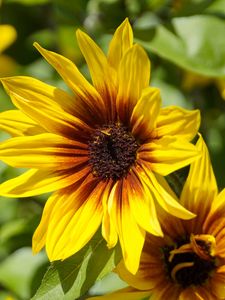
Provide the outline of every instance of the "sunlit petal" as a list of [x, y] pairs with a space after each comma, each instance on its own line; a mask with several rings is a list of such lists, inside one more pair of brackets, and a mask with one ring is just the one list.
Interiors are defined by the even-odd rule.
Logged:
[[138, 175], [133, 172], [125, 180], [124, 178], [124, 183], [123, 188], [127, 191], [130, 207], [133, 214], [139, 226], [146, 230], [148, 232], [159, 236], [163, 236], [162, 230], [157, 217], [154, 201], [150, 192], [144, 181], [142, 183]]
[[175, 135], [178, 137], [184, 138], [188, 140], [192, 140], [196, 135], [200, 125], [200, 114], [199, 110], [194, 110], [190, 111], [179, 107], [174, 106], [170, 106], [161, 109], [159, 116], [157, 120], [157, 123], [155, 131], [155, 135], [158, 137], [162, 137], [166, 135], [174, 136]]
[[39, 224], [34, 233], [32, 240], [32, 249], [34, 254], [38, 253], [41, 249], [45, 246], [46, 242], [47, 231], [49, 220], [51, 216], [52, 211], [56, 205], [57, 200], [58, 196], [57, 193], [53, 193], [48, 199], [46, 203], [43, 211], [41, 220]]
[[69, 95], [58, 89], [51, 86], [45, 84], [35, 79], [27, 77], [13, 77], [9, 78], [5, 78], [1, 80], [6, 90], [10, 96], [15, 105], [36, 122], [46, 129], [47, 131], [68, 136], [73, 137], [77, 134], [78, 139], [80, 136], [80, 132], [90, 132], [91, 128], [82, 121], [68, 113], [62, 109], [55, 99], [61, 99], [62, 102], [67, 102]]
[[46, 249], [50, 260], [64, 259], [79, 251], [92, 237], [98, 228], [102, 220], [102, 215], [103, 213], [101, 201], [101, 196], [105, 188], [105, 184], [101, 183], [97, 184], [94, 178], [90, 176], [90, 180], [83, 184], [76, 190], [74, 192], [70, 191], [67, 198], [65, 192], [61, 195], [60, 206], [52, 212], [51, 219], [49, 220], [48, 231], [46, 239]]
[[121, 61], [118, 72], [118, 79], [120, 84], [118, 93], [117, 98], [117, 109], [120, 119], [126, 124], [130, 118], [133, 110], [138, 100], [141, 96], [142, 90], [149, 86], [150, 72], [150, 62], [146, 53], [139, 45], [134, 45], [126, 52]]
[[9, 180], [4, 182], [5, 183], [0, 184], [0, 195], [7, 197], [28, 197], [46, 193], [54, 191], [65, 187], [70, 185], [79, 180], [82, 180], [90, 171], [89, 167], [76, 171], [75, 173], [73, 169], [68, 173], [62, 173], [64, 172], [59, 173], [49, 170], [42, 170], [32, 169], [15, 178]]
[[123, 186], [122, 182], [117, 182], [114, 186], [110, 194], [109, 199], [109, 210], [110, 218], [112, 218], [112, 222], [116, 225], [116, 229], [118, 234], [122, 250], [124, 260], [127, 268], [130, 272], [134, 274], [137, 270], [139, 265], [140, 257], [144, 242], [145, 235], [145, 231], [137, 224], [132, 214], [131, 208], [128, 201], [127, 197], [127, 193]]
[[149, 162], [151, 170], [161, 175], [165, 176], [181, 168], [186, 166], [192, 162], [196, 160], [196, 158], [200, 156], [201, 152], [192, 144], [186, 140], [180, 139], [174, 137], [166, 136], [159, 139], [155, 139], [147, 143], [140, 147], [139, 153], [139, 157], [143, 160]]
[[136, 105], [131, 116], [131, 120], [130, 122], [132, 127], [132, 131], [133, 135], [138, 137], [139, 139], [143, 140], [147, 139], [151, 137], [152, 131], [156, 125], [156, 121], [160, 110], [161, 102], [160, 93], [159, 89], [150, 87], [149, 87], [145, 89], [144, 89], [141, 96]]
[[109, 47], [108, 58], [109, 64], [115, 68], [116, 69], [118, 69], [119, 64], [126, 51], [130, 49], [133, 43], [133, 34], [131, 26], [128, 19], [126, 18], [122, 24], [117, 28], [110, 43]]
[[92, 39], [86, 34], [80, 30], [77, 30], [76, 34], [78, 43], [87, 63], [92, 78], [93, 84], [103, 98], [104, 101], [107, 108], [108, 114], [110, 113], [109, 118], [112, 119], [115, 117], [115, 105], [114, 103], [116, 95], [117, 90], [116, 85], [116, 75], [115, 71], [109, 64], [105, 55], [102, 51]]
[[17, 110], [8, 110], [10, 111], [5, 111], [1, 113], [0, 114], [0, 129], [5, 131], [7, 132], [11, 135], [16, 137], [17, 136], [29, 136], [43, 133], [46, 131], [42, 127], [27, 116], [21, 111]]
[[141, 165], [145, 172], [146, 173], [141, 175], [143, 179], [146, 183], [151, 191], [152, 195], [164, 210], [173, 215], [183, 219], [190, 219], [194, 217], [195, 215], [186, 209], [180, 204], [179, 204], [178, 200], [173, 192], [169, 190], [168, 186], [164, 178], [158, 175], [154, 175], [148, 167], [144, 164]]
[[[194, 213], [198, 214], [197, 222], [201, 227], [208, 214], [213, 200], [217, 194], [217, 185], [207, 148], [202, 137], [200, 136], [196, 145], [199, 152], [201, 152], [201, 156], [191, 164], [190, 170], [187, 178], [184, 185], [181, 195], [181, 203], [188, 209]], [[201, 214], [198, 213], [201, 212]]]
[[[71, 113], [75, 113], [79, 117], [85, 118], [86, 115], [89, 114], [89, 121], [96, 116], [99, 118], [102, 117], [102, 111], [105, 111], [105, 106], [103, 101], [101, 97], [94, 87], [90, 84], [80, 72], [76, 66], [68, 59], [63, 56], [51, 51], [49, 51], [41, 47], [38, 43], [34, 43], [34, 45], [43, 56], [57, 71], [70, 88], [71, 88], [78, 97], [72, 104], [69, 108]], [[66, 106], [71, 103], [69, 103], [65, 101]]]
[[[127, 269], [124, 263], [124, 261], [122, 261], [118, 264], [116, 268], [116, 272], [120, 277], [122, 279], [128, 284], [133, 287], [139, 290], [149, 290], [155, 287], [156, 283], [153, 281], [149, 280], [149, 276], [150, 272], [149, 272], [148, 268], [151, 268], [151, 272], [156, 279], [159, 274], [154, 270], [154, 269], [152, 265], [150, 265], [148, 260], [146, 260], [146, 264], [143, 263], [143, 257], [146, 253], [142, 253], [141, 262], [141, 264], [136, 274], [131, 274]], [[160, 268], [159, 267], [157, 263], [156, 266], [156, 270]]]
[[110, 218], [108, 201], [109, 197], [110, 194], [113, 186], [113, 182], [111, 180], [107, 185], [102, 198], [103, 211], [102, 230], [102, 234], [105, 239], [107, 242], [107, 246], [110, 248], [114, 247], [117, 243], [118, 239], [118, 235], [117, 233], [115, 223], [114, 225], [111, 218]]
[[87, 145], [82, 143], [67, 139], [61, 136], [50, 133], [45, 133], [37, 135], [28, 137], [16, 137], [8, 140], [0, 144], [0, 159], [6, 163], [14, 167], [23, 168], [49, 168], [57, 170], [71, 168], [77, 165], [87, 162], [88, 158]]

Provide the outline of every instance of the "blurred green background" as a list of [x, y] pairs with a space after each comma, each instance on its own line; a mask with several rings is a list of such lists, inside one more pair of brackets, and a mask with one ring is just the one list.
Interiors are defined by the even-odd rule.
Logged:
[[[200, 0], [172, 0], [168, 1], [154, 0], [55, 0], [2, 0], [0, 4], [0, 24], [10, 24], [16, 29], [17, 37], [13, 43], [0, 54], [0, 76], [25, 75], [32, 76], [49, 83], [67, 90], [66, 86], [56, 73], [42, 58], [32, 45], [34, 41], [38, 41], [42, 46], [60, 53], [74, 61], [85, 75], [89, 78], [88, 72], [75, 38], [75, 29], [81, 28], [94, 38], [97, 43], [106, 51], [110, 39], [117, 26], [128, 16], [137, 42], [143, 45], [148, 53], [152, 63], [151, 84], [160, 88], [163, 101], [163, 105], [179, 105], [185, 108], [193, 109], [200, 108], [202, 118], [201, 131], [208, 145], [219, 188], [225, 187], [225, 36], [225, 0], [206, 1]], [[32, 235], [40, 219], [41, 214], [47, 195], [26, 199], [7, 199], [1, 198], [0, 205], [0, 300], [25, 299], [31, 299], [39, 285], [48, 265], [45, 253], [33, 257], [30, 249]], [[97, 283], [91, 290], [95, 295], [123, 285], [114, 275], [110, 275], [102, 282]], [[10, 168], [0, 163], [0, 174], [1, 182], [13, 177], [23, 171]], [[14, 107], [6, 94], [0, 86], [0, 112]], [[5, 133], [0, 132], [0, 140], [8, 137]]]

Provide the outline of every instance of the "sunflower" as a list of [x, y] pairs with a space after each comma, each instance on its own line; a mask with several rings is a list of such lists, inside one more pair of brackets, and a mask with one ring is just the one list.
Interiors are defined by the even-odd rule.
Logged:
[[129, 287], [111, 294], [106, 295], [102, 297], [94, 297], [93, 300], [101, 299], [130, 300], [146, 299], [157, 300], [214, 300], [225, 299], [225, 189], [218, 194], [216, 181], [214, 175], [206, 146], [201, 136], [197, 143], [197, 147], [203, 153], [202, 158], [194, 162], [191, 166], [189, 174], [181, 195], [181, 203], [198, 215], [194, 220], [181, 220], [175, 217], [167, 216], [162, 212], [160, 218], [164, 234], [163, 238], [147, 234], [145, 243], [141, 257], [139, 269], [134, 276], [126, 269], [123, 261], [118, 265], [116, 270], [122, 279], [128, 283]]
[[223, 78], [214, 78], [206, 76], [201, 75], [193, 72], [185, 72], [183, 78], [183, 80], [182, 84], [184, 89], [188, 91], [190, 91], [196, 88], [204, 88], [213, 84], [215, 85], [220, 93], [220, 94], [224, 101], [225, 99], [225, 79]]
[[0, 194], [9, 197], [25, 197], [54, 191], [46, 203], [41, 221], [33, 237], [33, 252], [38, 252], [45, 246], [50, 261], [65, 259], [78, 251], [88, 242], [102, 223], [102, 234], [110, 248], [115, 246], [119, 238], [127, 268], [133, 273], [137, 271], [146, 231], [161, 237], [162, 233], [155, 206], [156, 201], [168, 213], [184, 219], [191, 219], [194, 215], [179, 204], [162, 175], [166, 175], [192, 162], [199, 156], [199, 152], [194, 145], [189, 142], [196, 135], [200, 121], [199, 111], [189, 111], [173, 106], [161, 109], [160, 91], [156, 88], [149, 86], [150, 62], [146, 53], [139, 45], [133, 45], [133, 36], [131, 27], [127, 19], [117, 29], [110, 44], [107, 57], [89, 36], [78, 29], [77, 36], [79, 46], [85, 58], [91, 74], [93, 85], [89, 83], [70, 60], [58, 54], [44, 49], [35, 42], [35, 46], [49, 63], [55, 68], [73, 92], [72, 95], [35, 79], [21, 76], [2, 79], [2, 83], [18, 110], [7, 111], [0, 114], [0, 127], [14, 136], [0, 144], [0, 159], [14, 167], [31, 168], [26, 173], [0, 184]]
[[16, 62], [10, 57], [4, 54], [1, 53], [6, 49], [15, 41], [17, 34], [15, 29], [13, 26], [6, 24], [2, 24], [4, 25], [0, 25], [0, 76], [4, 76], [12, 74], [16, 67]]

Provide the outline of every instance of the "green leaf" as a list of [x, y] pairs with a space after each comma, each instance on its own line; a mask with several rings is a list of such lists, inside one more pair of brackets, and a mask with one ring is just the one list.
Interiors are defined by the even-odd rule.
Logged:
[[15, 298], [14, 295], [13, 295], [9, 293], [4, 291], [0, 291], [0, 300], [18, 300], [18, 298]]
[[121, 280], [117, 273], [112, 272], [107, 275], [101, 280], [97, 281], [95, 285], [89, 290], [89, 295], [91, 296], [98, 295], [102, 295], [113, 292], [120, 289], [127, 287], [129, 285], [125, 282]]
[[183, 187], [188, 175], [189, 170], [189, 166], [182, 168], [170, 174], [165, 177], [167, 181], [171, 187], [178, 197], [179, 198], [182, 192]]
[[225, 21], [212, 16], [196, 15], [196, 16], [177, 18], [172, 19], [172, 24], [174, 28], [174, 33], [162, 25], [158, 26], [153, 34], [149, 39], [144, 41], [140, 40], [139, 41], [146, 49], [153, 52], [161, 57], [166, 59], [185, 69], [204, 75], [214, 77], [225, 77], [225, 41], [224, 37], [225, 27]]
[[32, 300], [72, 300], [77, 299], [82, 295], [86, 293], [95, 282], [96, 280], [100, 280], [114, 268], [121, 258], [121, 255], [119, 247], [110, 250], [107, 248], [105, 240], [97, 234], [96, 234], [92, 240], [82, 249], [78, 253], [63, 261], [54, 262], [44, 276], [42, 283]]
[[5, 0], [5, 3], [18, 3], [24, 5], [32, 6], [33, 5], [40, 5], [45, 4], [50, 2], [52, 0]]
[[160, 90], [161, 95], [163, 104], [163, 106], [175, 105], [180, 106], [184, 108], [189, 109], [193, 108], [191, 102], [188, 103], [185, 98], [181, 91], [174, 85], [169, 84], [162, 80], [155, 78], [151, 80], [151, 86], [158, 87]]
[[206, 11], [211, 13], [215, 13], [223, 15], [225, 15], [225, 0], [215, 0], [207, 7]]
[[14, 293], [18, 296], [23, 299], [30, 299], [31, 296], [30, 291], [30, 286], [32, 278], [33, 273], [35, 272], [38, 267], [46, 261], [46, 256], [42, 253], [39, 254], [33, 257], [32, 253], [31, 248], [25, 247], [16, 251], [12, 254], [6, 259], [0, 263], [0, 284]]

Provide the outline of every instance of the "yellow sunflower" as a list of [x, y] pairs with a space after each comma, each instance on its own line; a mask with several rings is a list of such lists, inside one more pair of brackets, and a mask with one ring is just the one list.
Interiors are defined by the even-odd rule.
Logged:
[[192, 72], [185, 72], [183, 77], [183, 81], [182, 84], [184, 89], [188, 91], [190, 91], [194, 89], [195, 88], [203, 88], [208, 86], [212, 84], [216, 84], [215, 85], [219, 91], [222, 98], [225, 100], [225, 78], [216, 78], [205, 76]]
[[192, 164], [190, 170], [189, 174], [181, 195], [181, 203], [198, 215], [194, 220], [181, 220], [175, 217], [166, 215], [162, 211], [160, 218], [164, 234], [163, 238], [150, 235], [146, 235], [146, 240], [141, 257], [139, 269], [135, 275], [127, 271], [123, 262], [118, 265], [117, 271], [121, 278], [129, 284], [129, 287], [112, 294], [101, 297], [94, 297], [93, 300], [101, 299], [110, 300], [138, 300], [143, 298], [153, 300], [214, 300], [225, 299], [225, 189], [218, 194], [216, 181], [214, 175], [206, 146], [201, 136], [197, 143], [198, 149], [203, 152], [202, 158]]
[[1, 53], [7, 48], [15, 41], [17, 34], [15, 29], [13, 26], [6, 24], [2, 25], [0, 25], [0, 76], [6, 76], [10, 75], [15, 68], [16, 66], [16, 62], [10, 57], [4, 54]]
[[41, 221], [33, 237], [33, 252], [38, 252], [45, 246], [50, 260], [59, 260], [67, 258], [83, 247], [91, 238], [102, 222], [102, 234], [110, 248], [115, 246], [119, 238], [127, 268], [133, 273], [137, 271], [146, 231], [158, 236], [163, 236], [158, 220], [155, 205], [156, 201], [167, 212], [183, 219], [191, 219], [194, 215], [180, 205], [162, 175], [166, 175], [194, 161], [199, 155], [199, 151], [189, 141], [196, 135], [200, 121], [199, 111], [189, 111], [173, 106], [161, 109], [160, 91], [156, 88], [149, 87], [150, 62], [146, 53], [139, 45], [133, 45], [133, 36], [131, 27], [127, 19], [117, 29], [110, 44], [107, 57], [88, 35], [78, 29], [77, 37], [80, 48], [87, 62], [92, 79], [93, 85], [88, 82], [71, 61], [60, 55], [44, 49], [35, 42], [36, 47], [45, 58], [58, 72], [73, 91], [73, 95], [29, 77], [14, 77], [1, 79], [4, 87], [19, 110], [7, 111], [0, 114], [0, 127], [14, 136], [0, 144], [0, 159], [14, 167], [32, 168], [23, 174], [0, 185], [0, 194], [9, 197], [25, 197], [55, 191], [46, 203]]

